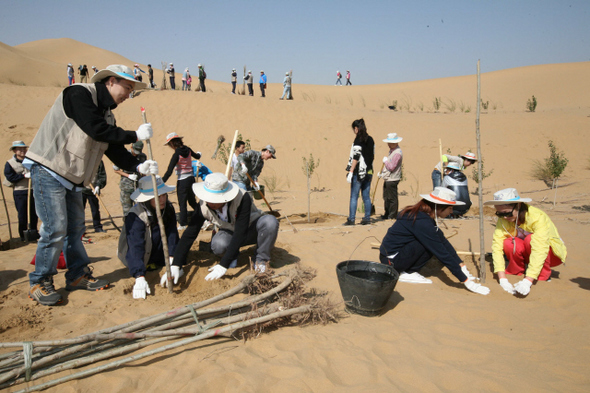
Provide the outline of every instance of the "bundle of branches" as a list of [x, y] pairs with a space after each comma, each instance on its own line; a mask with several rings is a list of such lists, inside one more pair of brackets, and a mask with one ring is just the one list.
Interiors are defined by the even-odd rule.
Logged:
[[[219, 336], [227, 336], [245, 339], [257, 336], [264, 330], [292, 324], [326, 323], [337, 320], [339, 316], [324, 295], [308, 289], [305, 284], [316, 275], [312, 272], [295, 268], [277, 275], [251, 275], [246, 277], [235, 287], [215, 297], [162, 313], [74, 338], [48, 341], [0, 343], [0, 348], [20, 348], [16, 351], [0, 354], [0, 389], [17, 384], [34, 380], [66, 370], [82, 367], [108, 359], [119, 358], [114, 361], [24, 389], [23, 392], [42, 390], [75, 379], [81, 378], [118, 367], [124, 364], [202, 340]], [[221, 306], [204, 308], [248, 290], [249, 297]], [[173, 342], [126, 357], [122, 356], [165, 341]]]

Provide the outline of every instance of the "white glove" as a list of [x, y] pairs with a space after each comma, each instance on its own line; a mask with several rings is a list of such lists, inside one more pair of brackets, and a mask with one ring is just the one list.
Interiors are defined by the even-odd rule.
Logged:
[[141, 164], [138, 165], [137, 170], [142, 174], [146, 175], [150, 175], [152, 174], [157, 175], [158, 171], [158, 165], [156, 161], [151, 160], [147, 160]]
[[465, 287], [469, 290], [476, 293], [480, 294], [485, 295], [489, 294], [490, 290], [488, 287], [483, 286], [480, 284], [468, 279], [464, 283]]
[[133, 298], [136, 299], [145, 299], [146, 297], [146, 293], [151, 295], [151, 292], [149, 286], [147, 282], [143, 276], [142, 276], [135, 278], [135, 284], [133, 288]]
[[253, 186], [254, 190], [258, 191], [260, 190], [260, 186], [258, 182], [256, 181], [254, 181], [254, 185]]
[[31, 179], [31, 173], [28, 171], [26, 171], [24, 175], [24, 177], [29, 179], [30, 177]]
[[465, 265], [461, 267], [461, 271], [467, 276], [468, 280], [478, 280], [478, 278], [477, 278], [471, 274]]
[[138, 140], [146, 140], [152, 138], [153, 134], [151, 123], [145, 123], [141, 125], [140, 125], [136, 133]]
[[197, 150], [196, 155], [200, 157], [198, 157], [199, 160], [202, 155], [202, 153], [198, 151]]
[[[179, 278], [183, 276], [184, 272], [182, 268], [178, 266], [174, 265], [170, 265], [171, 275], [173, 279], [173, 285], [179, 284], [178, 283]], [[161, 277], [160, 284], [162, 287], [167, 288], [168, 283], [167, 280], [167, 273], [163, 273], [165, 274]], [[172, 257], [171, 259], [171, 264], [172, 262]]]
[[95, 186], [93, 190], [93, 194], [96, 195], [100, 195], [100, 188], [99, 186]]
[[218, 264], [208, 269], [209, 273], [210, 272], [205, 278], [206, 281], [209, 281], [218, 279], [222, 277], [226, 273], [227, 269], [222, 266]]
[[130, 174], [128, 175], [128, 179], [129, 179], [133, 181], [137, 181], [138, 179], [138, 175], [136, 174]]
[[532, 285], [532, 282], [525, 278], [521, 281], [515, 284], [514, 286], [514, 290], [520, 294], [524, 296], [528, 295], [530, 293], [530, 289]]
[[509, 293], [514, 295], [515, 293], [515, 291], [513, 285], [505, 278], [501, 278], [500, 280], [499, 278], [499, 283], [503, 290], [504, 290]]
[[383, 158], [383, 163], [386, 163], [388, 161], [388, 157], [386, 156], [384, 157]]
[[352, 181], [353, 173], [351, 172], [350, 171], [347, 175], [347, 181], [348, 183], [352, 183]]
[[244, 174], [248, 173], [248, 170], [245, 164], [243, 162], [241, 165], [241, 169]]

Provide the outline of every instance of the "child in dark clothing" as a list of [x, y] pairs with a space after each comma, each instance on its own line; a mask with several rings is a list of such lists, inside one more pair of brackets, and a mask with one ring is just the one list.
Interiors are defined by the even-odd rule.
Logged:
[[200, 159], [202, 153], [191, 151], [193, 150], [182, 142], [183, 137], [171, 132], [168, 136], [165, 144], [175, 151], [172, 157], [167, 170], [162, 179], [165, 183], [172, 174], [175, 169], [178, 177], [177, 184], [177, 195], [180, 213], [179, 222], [179, 230], [185, 229], [188, 223], [187, 214], [187, 202], [195, 211], [198, 205], [195, 197], [191, 189], [192, 185], [196, 182], [193, 173], [192, 162], [192, 158]]

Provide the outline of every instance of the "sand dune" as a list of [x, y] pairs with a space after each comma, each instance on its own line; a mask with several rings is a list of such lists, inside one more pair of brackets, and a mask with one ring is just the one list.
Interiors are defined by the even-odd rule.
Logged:
[[[520, 300], [502, 291], [486, 265], [488, 297], [470, 293], [435, 260], [428, 264], [425, 275], [432, 277], [433, 285], [398, 284], [383, 316], [372, 318], [350, 315], [334, 325], [282, 328], [245, 343], [221, 338], [54, 388], [49, 391], [130, 391], [284, 391], [324, 392], [329, 391], [587, 391], [590, 386], [588, 316], [590, 277], [588, 231], [589, 182], [590, 62], [531, 66], [481, 74], [482, 99], [490, 104], [481, 114], [482, 149], [486, 172], [494, 171], [484, 182], [485, 200], [497, 189], [513, 186], [551, 216], [568, 248], [567, 266], [560, 266], [551, 282], [537, 283], [527, 297]], [[289, 216], [299, 231], [295, 234], [283, 219], [273, 261], [283, 270], [297, 263], [317, 270], [317, 277], [309, 284], [341, 302], [334, 265], [350, 258], [378, 261], [378, 253], [369, 243], [381, 240], [391, 223], [381, 222], [368, 226], [341, 227], [348, 210], [349, 189], [344, 170], [353, 135], [349, 124], [362, 116], [376, 142], [376, 167], [388, 148], [380, 141], [390, 132], [401, 134], [406, 179], [400, 183], [400, 206], [416, 202], [431, 186], [430, 173], [438, 157], [439, 141], [455, 155], [475, 150], [476, 76], [472, 75], [405, 83], [347, 87], [300, 85], [294, 78], [294, 101], [279, 101], [283, 86], [270, 82], [266, 98], [232, 95], [229, 81], [207, 81], [208, 93], [145, 90], [115, 109], [118, 125], [133, 131], [141, 124], [140, 107], [145, 107], [154, 129], [153, 153], [163, 174], [173, 151], [162, 145], [168, 132], [178, 132], [193, 149], [203, 152], [203, 163], [215, 171], [224, 171], [224, 163], [210, 158], [220, 133], [230, 141], [236, 128], [257, 150], [270, 143], [277, 148], [277, 159], [267, 163], [261, 177], [272, 207]], [[119, 233], [105, 220], [106, 234], [91, 235], [96, 243], [86, 246], [97, 275], [108, 276], [114, 287], [100, 293], [64, 292], [64, 274], [56, 275], [56, 286], [66, 299], [64, 306], [48, 308], [36, 305], [26, 297], [35, 245], [14, 242], [15, 249], [0, 252], [0, 341], [16, 341], [73, 337], [184, 305], [227, 289], [242, 278], [251, 248], [240, 255], [239, 268], [217, 283], [204, 282], [205, 270], [215, 261], [211, 255], [192, 250], [187, 275], [173, 297], [157, 285], [160, 271], [147, 275], [153, 294], [144, 301], [134, 301], [128, 291], [133, 282], [114, 254]], [[135, 60], [70, 39], [34, 41], [14, 47], [0, 44], [0, 137], [6, 161], [10, 142], [20, 139], [30, 143], [46, 113], [66, 83], [65, 66], [68, 62], [102, 67], [114, 63], [134, 64]], [[547, 142], [551, 139], [570, 161], [556, 194], [529, 175], [533, 161], [549, 156]], [[444, 220], [445, 232], [458, 250], [479, 250], [478, 220], [472, 213], [467, 220]], [[111, 215], [120, 215], [118, 180], [105, 157], [109, 182], [102, 197]], [[311, 155], [321, 163], [312, 179], [311, 209], [316, 221], [307, 224], [307, 182], [302, 170], [302, 158]], [[490, 251], [494, 218], [488, 213], [484, 222], [486, 251]], [[535, 113], [526, 112], [526, 101], [534, 94], [539, 103]], [[16, 215], [10, 190], [4, 189], [13, 223]], [[378, 214], [383, 212], [380, 183], [375, 200]], [[6, 224], [0, 227], [2, 241], [9, 237]], [[474, 274], [479, 261], [465, 259]], [[442, 98], [442, 107], [435, 112], [432, 100]], [[7, 222], [4, 210], [0, 208], [0, 224]], [[162, 78], [161, 70], [156, 70], [156, 83]], [[397, 111], [387, 108], [397, 100]]]

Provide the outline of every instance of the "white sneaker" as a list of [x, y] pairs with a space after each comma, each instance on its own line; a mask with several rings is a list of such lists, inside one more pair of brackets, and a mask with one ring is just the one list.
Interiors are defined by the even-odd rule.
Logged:
[[188, 227], [186, 226], [180, 226], [180, 224], [177, 228], [179, 232], [180, 231], [184, 230]]
[[432, 280], [428, 279], [421, 275], [417, 272], [411, 273], [401, 272], [403, 273], [400, 273], [398, 281], [401, 282], [411, 283], [426, 284], [432, 284]]

